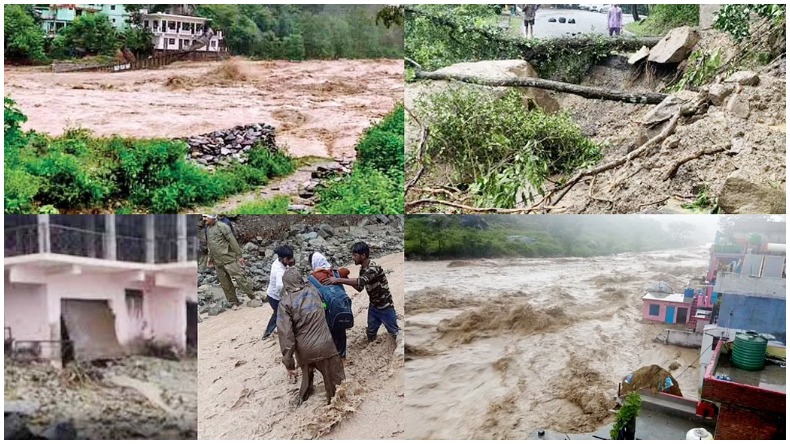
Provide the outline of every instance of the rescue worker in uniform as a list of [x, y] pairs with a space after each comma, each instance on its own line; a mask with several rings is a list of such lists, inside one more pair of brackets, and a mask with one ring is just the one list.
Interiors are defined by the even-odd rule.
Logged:
[[314, 371], [318, 370], [322, 375], [325, 387], [327, 404], [330, 403], [336, 392], [336, 388], [345, 378], [343, 363], [339, 355], [327, 324], [321, 298], [316, 288], [307, 284], [295, 267], [286, 269], [282, 279], [283, 289], [277, 315], [277, 332], [282, 356], [282, 361], [288, 371], [289, 377], [295, 377], [297, 364], [301, 369], [301, 386], [299, 392], [299, 404], [307, 400], [313, 391], [313, 381]]
[[[246, 264], [242, 256], [242, 251], [229, 226], [223, 223], [217, 223], [217, 215], [204, 215], [207, 228], [206, 232], [208, 255], [207, 265], [216, 269], [217, 276], [228, 303], [235, 309], [242, 304], [237, 297], [233, 281], [234, 279], [239, 289], [251, 299], [256, 299], [252, 284], [241, 267]], [[265, 295], [262, 300], [266, 301]]]

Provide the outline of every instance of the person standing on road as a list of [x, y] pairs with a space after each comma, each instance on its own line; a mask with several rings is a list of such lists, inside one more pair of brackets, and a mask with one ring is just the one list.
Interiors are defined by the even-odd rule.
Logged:
[[272, 264], [267, 292], [268, 301], [273, 311], [265, 331], [262, 339], [265, 340], [272, 336], [277, 324], [278, 307], [281, 299], [281, 293], [283, 289], [283, 276], [287, 268], [295, 264], [293, 250], [290, 246], [284, 245], [276, 248], [274, 251], [277, 257]]
[[522, 32], [522, 36], [528, 38], [533, 38], [533, 33], [536, 16], [536, 12], [540, 5], [534, 4], [526, 4], [521, 6], [523, 15], [524, 27]]
[[297, 364], [301, 369], [301, 386], [299, 392], [299, 403], [306, 401], [313, 391], [313, 381], [314, 371], [318, 370], [323, 376], [328, 405], [336, 392], [336, 388], [345, 378], [343, 363], [334, 344], [327, 322], [319, 293], [312, 285], [308, 285], [294, 267], [287, 269], [282, 278], [283, 292], [278, 311], [277, 328], [283, 363], [288, 371], [289, 378], [295, 377]]
[[366, 290], [369, 297], [367, 338], [370, 343], [376, 339], [378, 331], [382, 323], [391, 336], [396, 339], [400, 329], [397, 324], [397, 317], [391, 293], [388, 286], [388, 282], [383, 268], [371, 260], [369, 246], [363, 242], [357, 242], [352, 247], [352, 258], [355, 264], [360, 266], [360, 273], [357, 279], [330, 277], [321, 282], [325, 285], [341, 284], [348, 285], [359, 291]]
[[242, 251], [229, 226], [224, 223], [217, 223], [217, 216], [205, 214], [204, 218], [206, 225], [207, 255], [207, 267], [215, 267], [218, 279], [228, 302], [235, 311], [241, 304], [237, 297], [233, 281], [235, 280], [237, 287], [251, 299], [256, 299], [252, 284], [241, 267], [246, 265], [242, 255]]
[[619, 5], [612, 5], [608, 13], [608, 21], [609, 35], [610, 37], [614, 35], [619, 36], [621, 32], [622, 26], [622, 11]]

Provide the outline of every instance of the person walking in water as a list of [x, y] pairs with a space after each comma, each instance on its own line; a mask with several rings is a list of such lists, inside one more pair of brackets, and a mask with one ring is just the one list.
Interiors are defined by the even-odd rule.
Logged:
[[614, 35], [618, 36], [621, 34], [622, 24], [622, 11], [619, 5], [612, 5], [608, 13], [608, 21], [609, 35], [610, 37]]
[[522, 31], [522, 37], [533, 38], [533, 32], [535, 21], [536, 16], [536, 12], [539, 6], [535, 4], [526, 4], [521, 6], [523, 17], [524, 27]]
[[276, 327], [278, 308], [283, 288], [282, 278], [287, 268], [294, 265], [293, 249], [287, 245], [283, 245], [276, 248], [274, 252], [277, 257], [272, 264], [267, 292], [268, 300], [273, 312], [265, 330], [262, 339], [265, 340], [271, 337]]
[[295, 267], [289, 267], [282, 276], [283, 290], [282, 297], [278, 307], [277, 330], [282, 357], [282, 361], [288, 372], [289, 377], [295, 377], [297, 366], [301, 368], [301, 386], [299, 392], [299, 403], [306, 401], [313, 391], [314, 370], [321, 372], [326, 394], [326, 404], [330, 403], [336, 392], [337, 387], [345, 378], [343, 363], [334, 344], [326, 319], [320, 296], [316, 288], [307, 284]]

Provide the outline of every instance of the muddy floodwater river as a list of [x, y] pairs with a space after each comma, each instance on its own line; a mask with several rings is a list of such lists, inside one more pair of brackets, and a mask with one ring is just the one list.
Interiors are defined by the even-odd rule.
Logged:
[[653, 363], [667, 369], [674, 363], [679, 367], [672, 372], [685, 397], [697, 399], [699, 350], [675, 347], [654, 342], [664, 326], [642, 323], [642, 288], [658, 280], [669, 282], [677, 293], [682, 291], [688, 279], [704, 274], [709, 253], [703, 246], [686, 249], [587, 258], [523, 259], [489, 259], [466, 261], [407, 262], [406, 323], [405, 439], [520, 439], [541, 428], [570, 433], [590, 432], [614, 419], [610, 413], [619, 381], [630, 372]]

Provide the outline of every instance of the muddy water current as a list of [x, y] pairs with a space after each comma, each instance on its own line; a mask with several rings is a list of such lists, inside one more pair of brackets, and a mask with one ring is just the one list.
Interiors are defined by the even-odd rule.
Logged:
[[407, 262], [406, 323], [405, 439], [522, 439], [536, 429], [543, 428], [569, 433], [590, 432], [614, 419], [610, 413], [619, 381], [629, 372], [654, 363], [666, 369], [674, 362], [680, 367], [672, 372], [686, 397], [697, 399], [698, 362], [699, 350], [681, 348], [654, 342], [664, 326], [642, 323], [643, 287], [658, 280], [667, 281], [676, 292], [682, 292], [688, 279], [702, 275], [706, 271], [708, 252], [703, 246], [687, 249], [588, 258], [526, 259], [495, 259], [462, 261]]

